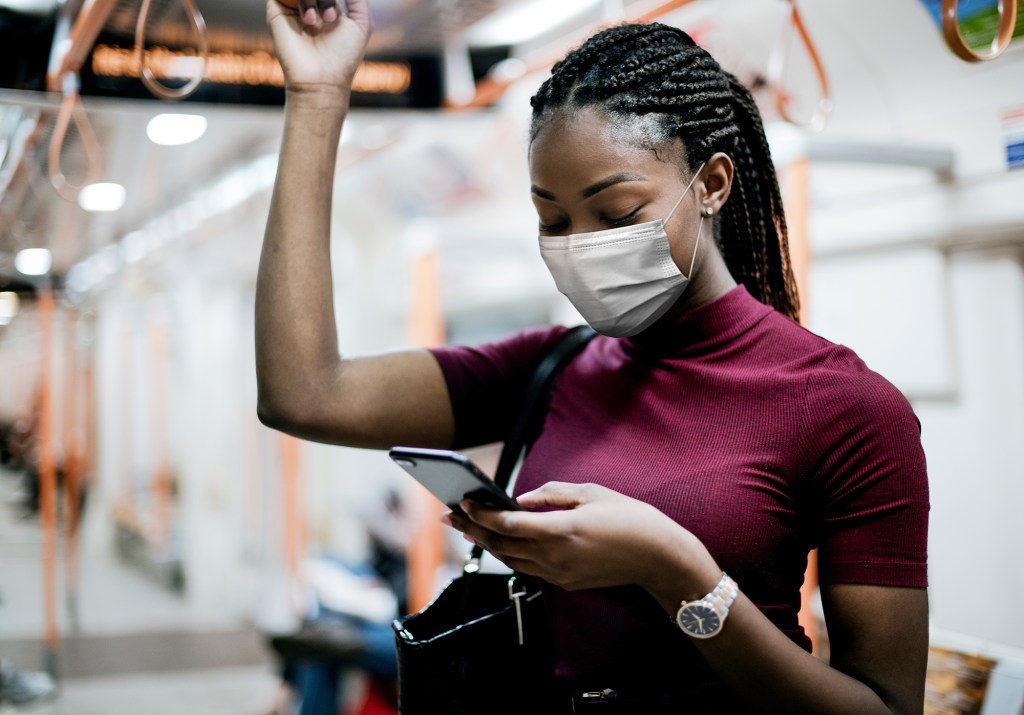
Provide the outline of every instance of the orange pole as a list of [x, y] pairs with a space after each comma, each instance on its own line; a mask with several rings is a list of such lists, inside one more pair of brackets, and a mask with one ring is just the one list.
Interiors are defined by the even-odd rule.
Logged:
[[153, 544], [161, 554], [168, 548], [170, 526], [170, 476], [168, 448], [167, 420], [168, 372], [167, 368], [168, 354], [167, 323], [162, 320], [150, 322], [150, 388], [151, 436], [155, 465], [151, 487], [153, 494]]
[[[807, 326], [808, 316], [808, 279], [811, 261], [809, 242], [809, 161], [805, 158], [791, 162], [783, 172], [785, 205], [791, 261], [800, 299], [800, 322]], [[817, 554], [816, 550], [810, 553], [801, 592], [801, 607], [798, 618], [800, 624], [811, 640], [814, 652], [819, 652], [817, 619], [810, 606], [815, 590], [818, 586]]]
[[[415, 612], [426, 606], [434, 596], [436, 575], [444, 560], [444, 533], [440, 518], [445, 508], [426, 489], [416, 484], [412, 496], [413, 512], [419, 520], [407, 551], [408, 577], [408, 600], [410, 611]], [[444, 327], [440, 293], [439, 259], [438, 250], [434, 249], [419, 255], [412, 268], [412, 301], [409, 330], [412, 342], [422, 347], [440, 346], [444, 341]]]
[[123, 412], [120, 422], [122, 429], [120, 442], [122, 446], [124, 492], [121, 498], [121, 512], [131, 525], [135, 523], [136, 482], [133, 461], [134, 453], [133, 446], [135, 439], [135, 422], [133, 418], [134, 404], [132, 398], [134, 383], [134, 349], [133, 330], [129, 327], [122, 335], [122, 371], [119, 376], [118, 385], [122, 391], [121, 401]]
[[805, 158], [790, 163], [785, 170], [785, 205], [791, 261], [799, 295], [801, 300], [800, 321], [806, 326], [808, 319], [808, 282], [811, 260], [811, 254], [809, 244], [809, 207], [808, 203], [809, 189], [809, 160]]
[[56, 600], [57, 585], [56, 578], [57, 527], [56, 522], [56, 481], [52, 402], [52, 363], [54, 298], [51, 290], [47, 288], [40, 291], [38, 301], [38, 312], [41, 337], [38, 447], [38, 465], [40, 484], [40, 514], [42, 530], [44, 633], [46, 644], [46, 668], [55, 677], [58, 643]]
[[87, 477], [92, 474], [96, 460], [97, 442], [97, 406], [95, 396], [95, 375], [92, 365], [92, 355], [83, 372], [84, 394], [83, 437], [82, 462], [82, 476]]
[[79, 576], [78, 559], [79, 486], [82, 463], [82, 424], [80, 394], [80, 371], [76, 336], [77, 316], [73, 311], [67, 311], [65, 352], [67, 360], [63, 407], [64, 472], [65, 506], [67, 517], [67, 530], [65, 551], [66, 606], [73, 631], [78, 631], [78, 614], [77, 601]]
[[300, 492], [300, 442], [295, 438], [282, 433], [279, 440], [282, 471], [282, 500], [284, 516], [284, 555], [287, 568], [290, 574], [296, 575], [305, 547], [304, 513], [301, 507]]

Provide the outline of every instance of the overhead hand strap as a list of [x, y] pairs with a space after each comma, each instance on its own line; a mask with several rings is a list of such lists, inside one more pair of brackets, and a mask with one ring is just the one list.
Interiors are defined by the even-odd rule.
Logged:
[[1017, 0], [998, 0], [999, 23], [996, 35], [993, 39], [990, 50], [985, 53], [980, 53], [967, 45], [961, 32], [958, 16], [959, 0], [943, 0], [941, 8], [941, 23], [944, 37], [952, 52], [958, 57], [968, 62], [977, 62], [990, 61], [1001, 55], [1010, 43], [1015, 32], [1017, 13]]
[[[788, 0], [789, 9], [788, 18], [784, 19], [779, 36], [769, 61], [767, 72], [769, 85], [775, 98], [776, 109], [781, 117], [786, 121], [797, 126], [808, 127], [818, 130], [824, 127], [826, 121], [833, 108], [828, 77], [823, 64], [804, 24], [796, 4], [795, 0]], [[793, 31], [796, 31], [808, 54], [819, 82], [821, 93], [814, 112], [809, 121], [801, 121], [793, 118], [788, 109], [789, 96], [783, 88], [783, 81], [788, 62], [788, 53]]]
[[[561, 369], [597, 334], [588, 324], [571, 329], [541, 360], [532, 375], [514, 424], [501, 452], [494, 480], [498, 487], [506, 491], [517, 468], [542, 429], [552, 387]], [[474, 546], [467, 557], [464, 570], [467, 574], [478, 571], [483, 550], [480, 546]]]
[[[78, 75], [73, 72], [66, 72], [62, 77], [62, 98], [54, 128], [50, 141], [48, 155], [48, 175], [51, 184], [60, 196], [66, 200], [74, 202], [83, 187], [96, 181], [102, 173], [102, 151], [95, 133], [82, 104], [80, 96]], [[61, 155], [67, 136], [67, 131], [73, 119], [81, 138], [87, 161], [86, 179], [80, 184], [72, 184], [63, 172], [61, 164]]]
[[145, 30], [148, 19], [152, 0], [143, 0], [136, 26], [135, 41], [135, 55], [143, 84], [158, 98], [169, 100], [180, 100], [191, 96], [198, 88], [203, 81], [209, 49], [207, 32], [204, 18], [192, 0], [180, 0], [196, 34], [199, 66], [192, 77], [183, 87], [172, 89], [162, 84], [146, 63], [145, 46]]

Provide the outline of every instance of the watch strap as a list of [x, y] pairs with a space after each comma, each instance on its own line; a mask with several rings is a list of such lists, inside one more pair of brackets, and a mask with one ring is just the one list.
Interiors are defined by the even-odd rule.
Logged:
[[720, 613], [723, 619], [728, 614], [730, 608], [738, 595], [738, 586], [733, 579], [723, 572], [722, 577], [711, 593], [708, 594], [703, 600], [709, 602]]

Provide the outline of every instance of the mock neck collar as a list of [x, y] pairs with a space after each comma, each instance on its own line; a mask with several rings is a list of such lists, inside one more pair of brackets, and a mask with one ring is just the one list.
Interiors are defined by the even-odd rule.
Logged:
[[771, 312], [771, 308], [761, 303], [751, 296], [743, 285], [738, 285], [725, 294], [709, 302], [690, 309], [668, 320], [660, 321], [650, 328], [633, 337], [620, 339], [621, 346], [628, 354], [663, 357], [669, 357], [708, 352], [725, 345], [746, 332]]

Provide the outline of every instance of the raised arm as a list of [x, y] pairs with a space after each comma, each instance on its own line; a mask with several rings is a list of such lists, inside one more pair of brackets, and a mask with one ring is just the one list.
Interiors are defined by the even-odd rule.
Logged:
[[299, 10], [290, 10], [274, 0], [267, 0], [267, 18], [286, 80], [285, 132], [257, 278], [256, 310], [256, 357], [259, 417], [266, 425], [307, 439], [363, 447], [386, 447], [396, 444], [448, 447], [454, 436], [454, 422], [446, 385], [436, 360], [424, 350], [353, 359], [341, 359], [338, 352], [330, 258], [331, 203], [336, 157], [342, 125], [348, 112], [352, 81], [365, 50], [372, 26], [367, 0], [347, 0], [347, 13], [340, 14], [334, 0], [299, 0]]

